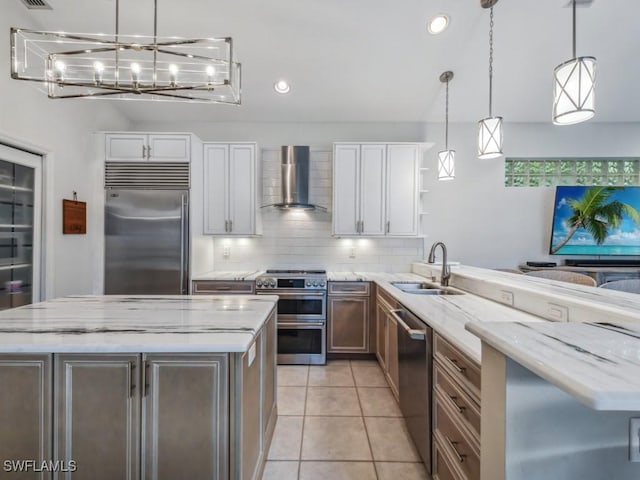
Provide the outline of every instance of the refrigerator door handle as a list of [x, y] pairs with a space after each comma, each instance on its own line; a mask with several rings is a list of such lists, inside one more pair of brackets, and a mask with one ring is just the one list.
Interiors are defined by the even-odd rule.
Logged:
[[185, 248], [186, 244], [185, 239], [186, 226], [185, 203], [185, 194], [181, 195], [180, 230], [180, 289], [182, 294], [186, 294], [188, 289], [185, 289], [186, 280], [185, 276], [186, 270], [185, 265], [186, 253]]

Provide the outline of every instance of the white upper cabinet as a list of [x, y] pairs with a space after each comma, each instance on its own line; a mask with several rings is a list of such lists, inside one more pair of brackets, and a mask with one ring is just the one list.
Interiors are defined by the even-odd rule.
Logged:
[[333, 194], [333, 235], [388, 236], [416, 236], [418, 232], [418, 168], [421, 151], [421, 144], [334, 144]]
[[147, 161], [164, 162], [189, 162], [191, 158], [191, 136], [187, 134], [150, 134], [128, 133], [107, 133], [106, 138], [106, 161], [133, 162]]
[[387, 146], [387, 163], [386, 168], [387, 190], [386, 198], [387, 224], [387, 234], [393, 236], [412, 236], [418, 233], [419, 177], [418, 173], [420, 149], [418, 145], [395, 144]]
[[258, 169], [255, 144], [238, 144], [204, 143], [204, 233], [216, 235], [257, 235], [257, 202], [258, 198], [257, 187]]

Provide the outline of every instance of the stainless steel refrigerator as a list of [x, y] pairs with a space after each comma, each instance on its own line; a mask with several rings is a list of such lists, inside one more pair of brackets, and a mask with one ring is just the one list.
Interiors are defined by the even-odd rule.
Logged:
[[[108, 164], [106, 177], [105, 222], [105, 294], [187, 294], [189, 282], [189, 210], [188, 165], [186, 176], [186, 186], [184, 179], [168, 178], [164, 181], [157, 182], [158, 171], [147, 171], [155, 165], [144, 164], [141, 170], [134, 171], [134, 178], [124, 181], [130, 174], [126, 172], [134, 167], [129, 164]], [[165, 165], [158, 165], [159, 171], [170, 177]]]

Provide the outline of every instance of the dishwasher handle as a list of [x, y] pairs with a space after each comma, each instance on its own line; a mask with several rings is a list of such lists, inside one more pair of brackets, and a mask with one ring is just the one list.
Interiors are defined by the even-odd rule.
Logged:
[[402, 319], [398, 314], [399, 312], [403, 312], [403, 310], [390, 310], [391, 314], [402, 327], [409, 335], [411, 339], [416, 340], [425, 340], [426, 336], [426, 330], [422, 330], [414, 329], [410, 328]]

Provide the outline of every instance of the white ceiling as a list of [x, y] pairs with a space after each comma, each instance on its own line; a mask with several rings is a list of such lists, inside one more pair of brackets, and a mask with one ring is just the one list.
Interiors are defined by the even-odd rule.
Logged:
[[[248, 121], [317, 122], [363, 121], [405, 122], [442, 121], [444, 116], [444, 88], [438, 77], [445, 70], [454, 70], [455, 76], [450, 85], [450, 121], [476, 121], [488, 115], [488, 35], [489, 11], [481, 8], [478, 0], [158, 0], [158, 34], [164, 36], [233, 36], [238, 59], [243, 63], [243, 102], [242, 106], [118, 102], [118, 107], [134, 121]], [[571, 57], [571, 9], [566, 7], [568, 0], [502, 0], [495, 6], [494, 114], [503, 116], [507, 122], [550, 122], [553, 67]], [[597, 57], [596, 122], [640, 122], [640, 0], [595, 0], [589, 8], [578, 8], [578, 54]], [[115, 0], [50, 0], [52, 11], [31, 11], [35, 22], [44, 30], [109, 33], [114, 31]], [[122, 33], [151, 34], [153, 0], [120, 0]], [[452, 23], [446, 32], [436, 37], [426, 33], [426, 20], [440, 11], [449, 14]], [[293, 87], [290, 95], [279, 96], [272, 89], [274, 81], [286, 77]]]

